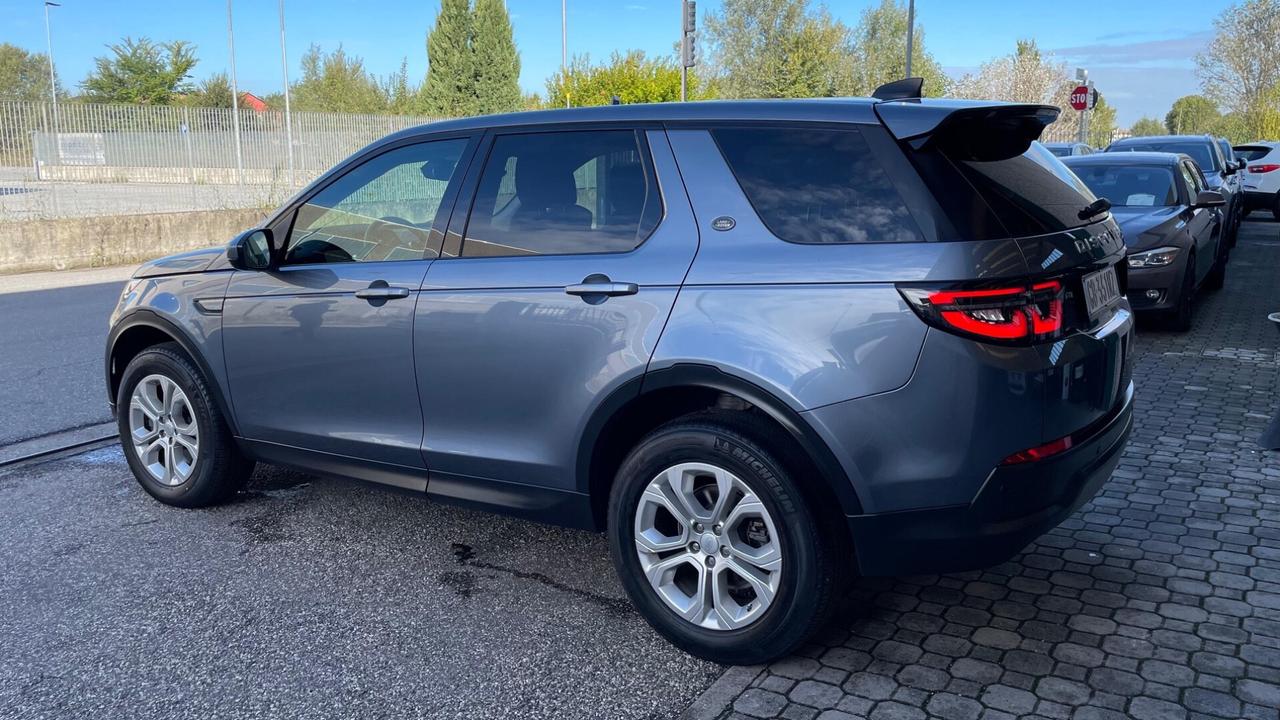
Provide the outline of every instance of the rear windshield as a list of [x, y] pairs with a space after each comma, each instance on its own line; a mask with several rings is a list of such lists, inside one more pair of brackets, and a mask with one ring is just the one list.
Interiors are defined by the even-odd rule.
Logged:
[[1177, 153], [1182, 153], [1192, 157], [1204, 171], [1220, 171], [1216, 155], [1213, 151], [1210, 141], [1181, 140], [1179, 141], [1127, 141], [1110, 149], [1112, 151], [1147, 151]]
[[1010, 235], [1018, 237], [1031, 236], [1066, 230], [1087, 224], [1093, 220], [1081, 220], [1079, 212], [1096, 199], [1089, 189], [1059, 160], [1039, 143], [1033, 143], [1024, 154], [1009, 159], [996, 161], [957, 161], [955, 165], [983, 199]]
[[1067, 157], [1072, 155], [1072, 146], [1053, 145], [1049, 145], [1045, 147], [1056, 157]]
[[1235, 148], [1235, 154], [1248, 162], [1251, 162], [1266, 156], [1273, 148], [1262, 146], [1245, 146]]
[[774, 235], [790, 243], [827, 244], [919, 241], [923, 239], [904, 202], [860, 132], [855, 129], [822, 129], [791, 127], [721, 128], [711, 131], [727, 163], [759, 217]]
[[1177, 204], [1177, 193], [1173, 173], [1169, 168], [1153, 166], [1111, 165], [1076, 165], [1072, 169], [1096, 196], [1108, 199], [1114, 207], [1142, 207], [1171, 206]]

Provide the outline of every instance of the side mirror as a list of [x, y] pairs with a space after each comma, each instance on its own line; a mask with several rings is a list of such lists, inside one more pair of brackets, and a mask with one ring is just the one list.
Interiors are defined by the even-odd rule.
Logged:
[[1193, 207], [1217, 207], [1225, 205], [1226, 201], [1222, 193], [1214, 190], [1202, 190], [1197, 193]]
[[1236, 160], [1236, 167], [1237, 171], [1243, 171], [1247, 166], [1247, 161], [1241, 158]]
[[243, 233], [231, 241], [227, 247], [227, 256], [230, 263], [235, 269], [259, 271], [271, 269], [273, 265], [273, 237], [270, 229], [254, 229]]

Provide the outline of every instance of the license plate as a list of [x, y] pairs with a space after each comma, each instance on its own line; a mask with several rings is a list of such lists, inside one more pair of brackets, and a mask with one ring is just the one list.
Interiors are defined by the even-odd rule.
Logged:
[[1113, 266], [1109, 266], [1103, 269], [1084, 276], [1083, 281], [1083, 286], [1087, 310], [1090, 317], [1096, 316], [1099, 311], [1116, 301], [1120, 295], [1116, 274]]

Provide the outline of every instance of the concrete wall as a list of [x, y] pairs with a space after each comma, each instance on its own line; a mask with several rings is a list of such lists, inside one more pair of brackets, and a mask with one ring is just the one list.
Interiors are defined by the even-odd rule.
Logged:
[[183, 251], [224, 244], [241, 231], [257, 226], [265, 219], [265, 211], [240, 209], [139, 215], [122, 215], [28, 221], [0, 222], [0, 273], [10, 273], [107, 266], [135, 263]]

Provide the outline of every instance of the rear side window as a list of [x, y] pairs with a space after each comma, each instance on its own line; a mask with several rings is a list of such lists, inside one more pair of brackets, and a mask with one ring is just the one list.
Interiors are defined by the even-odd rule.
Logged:
[[727, 163], [759, 217], [774, 235], [788, 242], [807, 244], [836, 244], [882, 242], [915, 242], [923, 239], [904, 202], [861, 134], [855, 129], [771, 128], [720, 128], [711, 131]]

